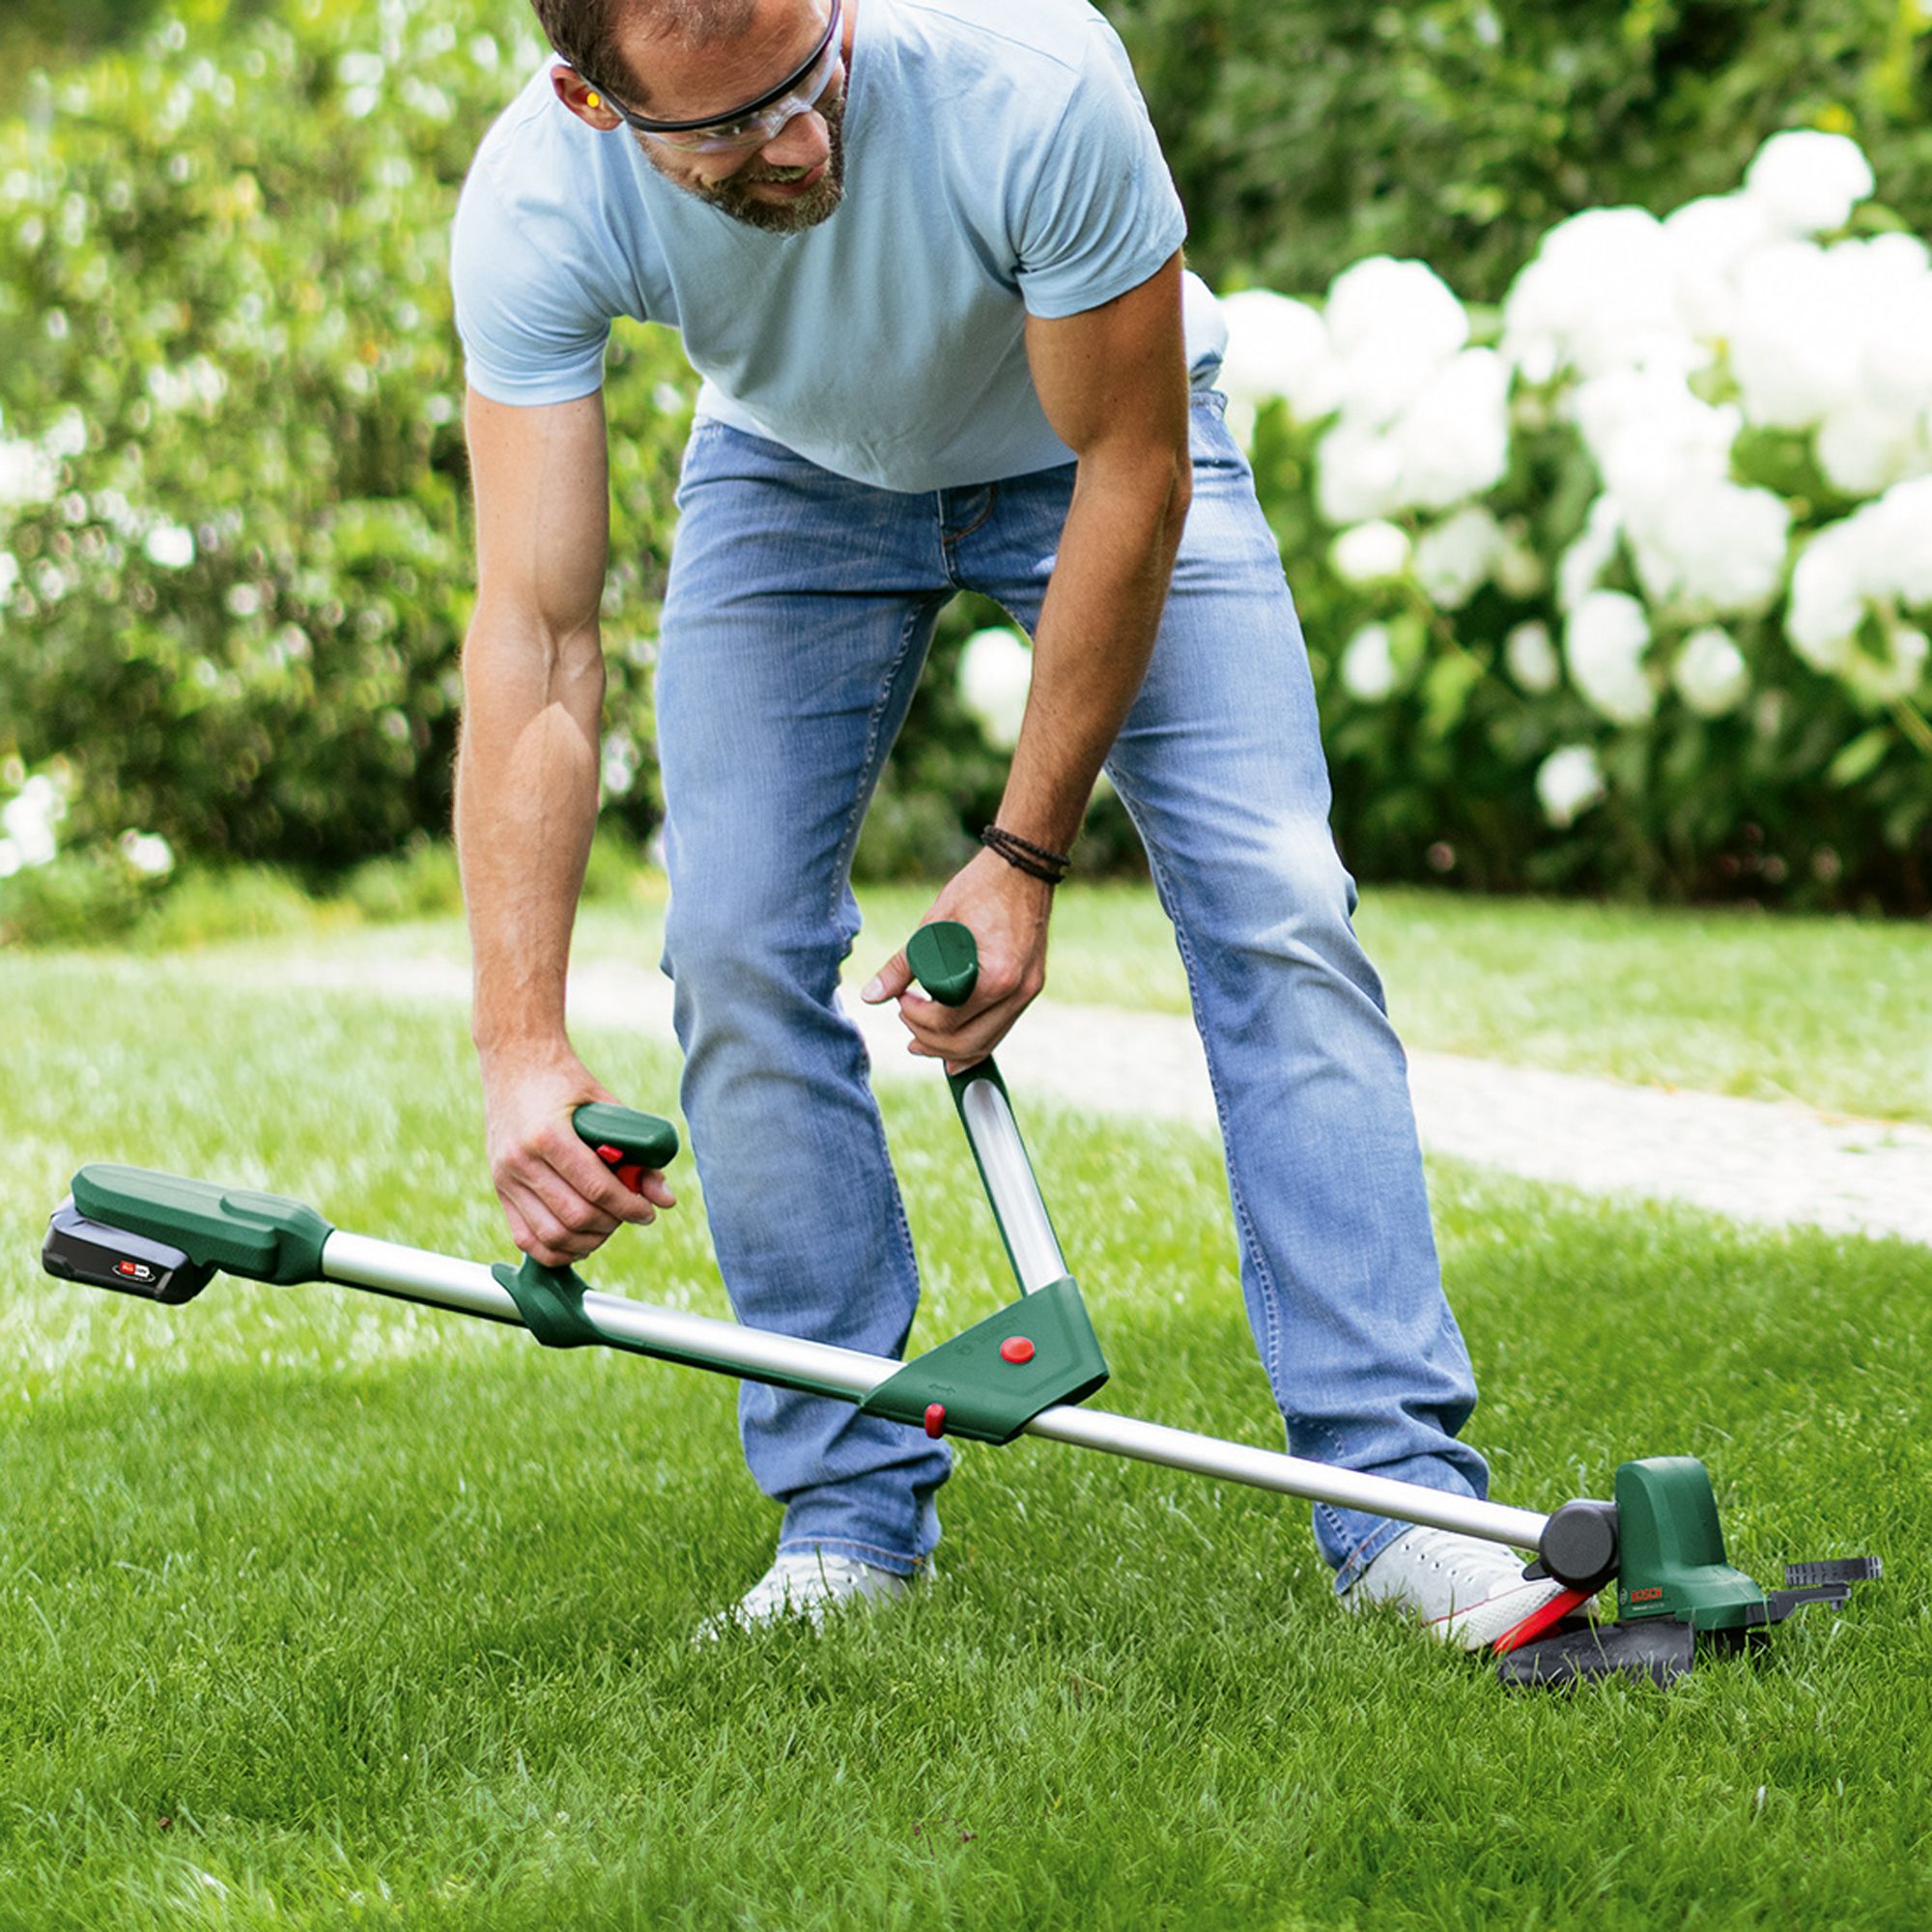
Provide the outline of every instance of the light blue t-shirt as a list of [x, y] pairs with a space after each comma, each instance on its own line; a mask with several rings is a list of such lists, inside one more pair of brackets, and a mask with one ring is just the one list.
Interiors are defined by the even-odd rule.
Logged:
[[[600, 135], [564, 109], [540, 70], [485, 137], [463, 192], [453, 238], [452, 282], [470, 384], [498, 403], [534, 406], [579, 398], [599, 388], [611, 321], [621, 314], [673, 327], [703, 382], [698, 412], [777, 440], [836, 473], [898, 492], [958, 487], [1051, 467], [1071, 455], [1048, 425], [1033, 385], [1022, 344], [1025, 315], [1060, 318], [1101, 305], [1148, 279], [1181, 244], [1185, 221], [1123, 50], [1109, 25], [1081, 0], [859, 0], [846, 95], [844, 201], [819, 226], [786, 237], [749, 228], [658, 176], [627, 131]], [[1222, 337], [1210, 296], [1197, 282], [1188, 292], [1190, 360], [1197, 371], [1217, 361]]]

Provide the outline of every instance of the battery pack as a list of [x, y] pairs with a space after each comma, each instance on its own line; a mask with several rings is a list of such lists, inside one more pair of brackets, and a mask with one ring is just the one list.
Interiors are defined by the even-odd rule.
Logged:
[[179, 1306], [197, 1295], [215, 1272], [212, 1265], [193, 1262], [184, 1251], [161, 1242], [89, 1220], [74, 1206], [71, 1196], [52, 1214], [42, 1253], [43, 1268], [57, 1277], [132, 1294], [160, 1303]]

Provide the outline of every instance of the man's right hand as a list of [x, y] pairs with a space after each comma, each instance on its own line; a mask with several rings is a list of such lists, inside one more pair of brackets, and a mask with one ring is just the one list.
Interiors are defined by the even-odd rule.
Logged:
[[616, 1100], [567, 1048], [543, 1057], [487, 1056], [483, 1063], [487, 1145], [492, 1176], [516, 1247], [549, 1266], [565, 1266], [589, 1255], [622, 1223], [650, 1224], [659, 1209], [674, 1207], [674, 1197], [661, 1171], [644, 1172], [638, 1193], [626, 1188], [574, 1129], [574, 1110], [587, 1102]]

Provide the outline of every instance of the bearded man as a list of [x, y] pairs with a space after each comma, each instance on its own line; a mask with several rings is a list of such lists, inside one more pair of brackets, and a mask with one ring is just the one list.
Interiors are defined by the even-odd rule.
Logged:
[[[860, 1041], [835, 997], [859, 923], [848, 874], [865, 810], [910, 702], [938, 612], [960, 588], [996, 598], [1035, 639], [1034, 683], [994, 830], [930, 908], [973, 929], [982, 964], [976, 994], [956, 1011], [923, 999], [895, 953], [864, 995], [897, 1002], [915, 1051], [958, 1066], [989, 1054], [1043, 984], [1051, 897], [1102, 763], [1137, 826], [1187, 969], [1219, 1106], [1250, 1321], [1295, 1454], [1472, 1495], [1486, 1492], [1486, 1465], [1457, 1435], [1475, 1400], [1469, 1359], [1441, 1291], [1401, 1049], [1350, 922], [1355, 894], [1334, 849], [1311, 674], [1276, 549], [1213, 384], [1224, 338], [1211, 298], [1180, 266], [1184, 219], [1122, 46], [1085, 0], [534, 0], [554, 53], [484, 139], [460, 205], [453, 262], [478, 525], [479, 600], [468, 641], [457, 810], [493, 1176], [517, 1245], [559, 1265], [671, 1203], [661, 1175], [631, 1195], [571, 1132], [574, 1107], [609, 1095], [568, 1043], [563, 990], [570, 931], [597, 808], [608, 497], [602, 367], [611, 319], [631, 315], [674, 327], [703, 383], [683, 470], [656, 689], [670, 894], [664, 949], [685, 1064], [681, 1094], [722, 1274], [741, 1321], [884, 1355], [902, 1351], [918, 1300], [916, 1264]], [[746, 1384], [740, 1423], [752, 1473], [784, 1511], [773, 1569], [711, 1629], [904, 1593], [930, 1573], [947, 1445], [836, 1403]], [[1548, 1598], [1493, 1545], [1321, 1505], [1314, 1528], [1346, 1603], [1396, 1600], [1448, 1637], [1478, 1644]]]

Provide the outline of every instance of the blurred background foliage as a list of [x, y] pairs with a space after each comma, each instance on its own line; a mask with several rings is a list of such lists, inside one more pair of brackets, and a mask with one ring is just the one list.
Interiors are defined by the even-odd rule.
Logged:
[[1259, 285], [1299, 293], [1322, 290], [1347, 262], [1376, 252], [1428, 260], [1466, 300], [1497, 301], [1548, 226], [1583, 207], [1631, 203], [1661, 213], [1699, 194], [1728, 190], [1763, 139], [1783, 127], [1807, 126], [1854, 135], [1874, 164], [1888, 199], [1920, 234], [1932, 213], [1932, 14], [1917, 0], [1437, 0], [1376, 7], [1319, 0], [1103, 0], [1131, 52], [1191, 217], [1191, 251], [1217, 286]]
[[[264, 859], [321, 874], [402, 848], [447, 824], [459, 649], [472, 582], [459, 413], [463, 381], [444, 279], [446, 221], [475, 141], [540, 52], [521, 0], [10, 0], [0, 18], [0, 449], [56, 473], [1, 493], [0, 718], [0, 796], [39, 772], [59, 787], [65, 895], [106, 906], [152, 888], [111, 856], [138, 829], [190, 860]], [[1932, 18], [1916, 0], [1786, 0], [1786, 4], [1442, 4], [1368, 10], [1305, 0], [1112, 0], [1191, 213], [1191, 260], [1218, 286], [1321, 291], [1348, 262], [1376, 251], [1427, 258], [1466, 298], [1495, 300], [1551, 221], [1585, 206], [1634, 201], [1661, 210], [1732, 185], [1764, 135], [1794, 124], [1855, 132], [1906, 227], [1932, 230]], [[1458, 775], [1458, 737], [1424, 715], [1399, 773], [1386, 732], [1366, 749], [1338, 738], [1338, 833], [1364, 876], [1429, 874], [1449, 847], [1490, 857], [1453, 869], [1474, 882], [1915, 905], [1923, 867], [1776, 878], [1716, 864], [1742, 820], [1736, 801], [1698, 821], [1699, 773], [1722, 743], [1645, 746], [1686, 799], [1669, 838], [1639, 825], [1578, 849], [1528, 815], [1510, 825]], [[669, 337], [621, 327], [610, 374], [613, 502], [607, 821], [641, 841], [657, 825], [648, 686], [677, 460], [695, 384]], [[960, 710], [953, 672], [964, 637], [997, 612], [955, 608], [868, 828], [860, 865], [872, 875], [946, 868], [997, 798], [1004, 762]], [[1257, 452], [1291, 566], [1323, 536], [1304, 527], [1304, 451], [1279, 442]], [[1137, 848], [1116, 804], [1101, 800], [1081, 851], [1083, 869], [1133, 866]], [[1319, 594], [1308, 614], [1321, 670], [1328, 649]]]

